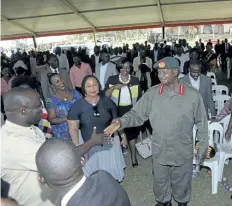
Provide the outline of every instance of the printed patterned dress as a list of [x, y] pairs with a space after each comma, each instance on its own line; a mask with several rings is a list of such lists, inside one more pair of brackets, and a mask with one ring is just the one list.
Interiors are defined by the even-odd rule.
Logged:
[[48, 139], [52, 138], [51, 127], [50, 122], [48, 120], [48, 113], [46, 109], [42, 100], [41, 99], [42, 111], [42, 117], [39, 123], [37, 124], [39, 125], [35, 125], [44, 133], [46, 139]]
[[232, 97], [231, 97], [228, 102], [224, 105], [224, 107], [216, 117], [217, 120], [219, 121], [226, 117], [228, 115], [232, 112]]
[[[72, 91], [73, 95], [73, 99], [70, 101], [66, 101], [56, 98], [58, 97], [52, 96], [47, 101], [47, 108], [48, 110], [53, 108], [56, 112], [56, 117], [61, 117], [59, 118], [67, 117], [68, 113], [68, 112], [74, 103], [81, 98], [81, 96], [77, 91], [73, 89]], [[68, 130], [68, 123], [66, 122], [62, 122], [64, 123], [53, 125], [51, 125], [51, 130], [54, 138], [61, 138], [66, 139], [71, 141], [71, 137]]]

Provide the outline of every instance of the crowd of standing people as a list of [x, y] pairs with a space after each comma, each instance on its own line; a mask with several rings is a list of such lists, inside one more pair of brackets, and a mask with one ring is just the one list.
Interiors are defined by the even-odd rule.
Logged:
[[[177, 43], [170, 47], [165, 40], [162, 44], [155, 43], [153, 50], [147, 42], [143, 44], [135, 43], [131, 50], [128, 44], [122, 47], [110, 48], [95, 46], [93, 55], [89, 57], [84, 50], [75, 51], [72, 47], [65, 55], [58, 46], [54, 54], [31, 51], [27, 54], [18, 52], [9, 59], [3, 55], [2, 60], [1, 85], [1, 113], [5, 122], [1, 129], [2, 135], [2, 143], [1, 178], [11, 186], [8, 195], [21, 205], [82, 205], [129, 206], [130, 202], [126, 192], [119, 184], [124, 178], [124, 170], [126, 166], [123, 154], [125, 148], [129, 147], [132, 167], [139, 167], [136, 152], [136, 140], [139, 135], [145, 136], [152, 135], [152, 158], [154, 183], [154, 192], [158, 206], [171, 206], [172, 196], [179, 206], [186, 206], [190, 200], [191, 194], [192, 164], [193, 154], [192, 130], [194, 125], [198, 125], [199, 147], [199, 165], [204, 161], [208, 143], [208, 120], [217, 121], [221, 118], [221, 112], [217, 117], [212, 96], [212, 84], [210, 78], [205, 75], [209, 71], [216, 72], [218, 68], [217, 59], [221, 55], [222, 68], [225, 72], [225, 58], [232, 58], [232, 48], [226, 39], [223, 43], [218, 42], [215, 46], [215, 53], [211, 41], [207, 42], [206, 47], [200, 40], [192, 49], [184, 38]], [[231, 98], [223, 110], [224, 116], [232, 112]], [[226, 140], [230, 140], [232, 132], [232, 121], [231, 119], [226, 134]], [[211, 117], [207, 116], [210, 109]], [[42, 187], [39, 182], [43, 183]]]

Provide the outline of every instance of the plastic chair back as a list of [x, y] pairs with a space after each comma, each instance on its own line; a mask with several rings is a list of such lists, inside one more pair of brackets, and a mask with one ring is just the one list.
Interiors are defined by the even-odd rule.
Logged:
[[215, 95], [214, 97], [213, 95], [213, 99], [215, 106], [216, 111], [217, 109], [217, 114], [219, 114], [224, 107], [225, 104], [231, 97], [227, 95]]
[[229, 95], [229, 91], [228, 87], [227, 87], [223, 85], [213, 85], [212, 88], [213, 95]]

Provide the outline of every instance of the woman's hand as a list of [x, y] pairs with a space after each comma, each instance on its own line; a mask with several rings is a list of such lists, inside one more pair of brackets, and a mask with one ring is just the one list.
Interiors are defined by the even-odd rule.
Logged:
[[125, 85], [121, 84], [116, 84], [115, 86], [114, 84], [114, 89], [117, 89], [119, 90]]
[[104, 131], [105, 134], [112, 136], [112, 134], [116, 132], [120, 127], [120, 123], [119, 120], [115, 119], [117, 120], [113, 120], [112, 122]]
[[94, 146], [95, 145], [108, 144], [112, 144], [112, 138], [108, 135], [103, 133], [101, 134], [97, 134], [96, 131], [96, 127], [94, 127], [93, 130], [92, 137], [91, 135], [91, 140]]
[[128, 144], [127, 139], [125, 134], [122, 134], [121, 136], [122, 140], [121, 141], [121, 145], [124, 145], [122, 146], [127, 147]]

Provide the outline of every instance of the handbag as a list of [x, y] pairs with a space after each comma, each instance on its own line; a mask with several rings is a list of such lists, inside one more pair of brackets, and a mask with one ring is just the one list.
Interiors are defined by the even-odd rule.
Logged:
[[151, 140], [151, 136], [149, 135], [150, 136], [144, 139], [143, 140], [142, 135], [140, 131], [139, 138], [140, 141], [135, 144], [135, 146], [140, 156], [144, 159], [148, 158], [148, 157], [152, 156], [152, 151]]

